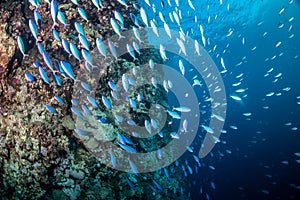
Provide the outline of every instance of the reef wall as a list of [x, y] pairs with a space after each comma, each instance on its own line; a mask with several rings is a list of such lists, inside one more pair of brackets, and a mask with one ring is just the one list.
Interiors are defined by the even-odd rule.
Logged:
[[[2, 199], [133, 199], [161, 199], [185, 198], [184, 194], [179, 194], [179, 173], [174, 173], [172, 180], [158, 172], [138, 175], [120, 172], [107, 167], [99, 162], [74, 133], [74, 119], [70, 111], [73, 82], [68, 79], [63, 79], [63, 87], [53, 87], [44, 83], [35, 67], [31, 66], [34, 61], [43, 62], [38, 49], [28, 27], [28, 20], [33, 17], [34, 6], [27, 1], [1, 1], [0, 6], [0, 111], [0, 195]], [[70, 26], [59, 25], [56, 29], [60, 32], [60, 36], [71, 41], [75, 41], [74, 21], [82, 23], [91, 46], [95, 47], [94, 38], [98, 37], [105, 38], [112, 34], [112, 29], [109, 23], [113, 10], [117, 9], [123, 14], [126, 26], [130, 26], [129, 14], [135, 12], [132, 7], [126, 9], [117, 1], [103, 1], [104, 7], [99, 10], [92, 5], [92, 1], [80, 1], [81, 6], [88, 12], [90, 22], [86, 23], [78, 14], [76, 10], [77, 6], [69, 0], [58, 1], [60, 9], [66, 12], [66, 19]], [[83, 68], [82, 63], [78, 63], [75, 58], [71, 58], [62, 48], [60, 43], [53, 39], [52, 35], [51, 19], [49, 5], [46, 1], [41, 1], [41, 5], [37, 9], [40, 13], [42, 18], [39, 36], [39, 40], [43, 45], [51, 58], [59, 60], [68, 60], [75, 68], [75, 74]], [[140, 59], [136, 64], [124, 58], [112, 64], [111, 71], [102, 81], [106, 82], [108, 77], [117, 75], [127, 67], [138, 65]], [[23, 56], [18, 48], [16, 39], [18, 35], [22, 36], [28, 56]], [[162, 193], [155, 194], [149, 186], [156, 179], [164, 189]], [[54, 94], [60, 95], [67, 103], [63, 106], [57, 106], [53, 99]], [[58, 113], [57, 115], [51, 114], [45, 108], [45, 104], [52, 102]], [[38, 80], [29, 83], [24, 76], [25, 71], [33, 74]], [[173, 192], [173, 188], [178, 188], [177, 192]], [[149, 56], [154, 53], [148, 52]]]

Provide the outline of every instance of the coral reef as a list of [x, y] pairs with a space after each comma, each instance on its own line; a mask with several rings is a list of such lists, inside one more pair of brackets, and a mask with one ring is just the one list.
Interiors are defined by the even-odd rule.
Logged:
[[[63, 79], [63, 87], [56, 87], [45, 84], [39, 77], [38, 70], [31, 65], [35, 61], [43, 62], [28, 28], [28, 19], [32, 17], [32, 12], [35, 8], [26, 1], [1, 1], [0, 6], [0, 31], [1, 35], [0, 42], [0, 195], [2, 199], [138, 199], [169, 199], [180, 198], [185, 199], [185, 195], [178, 192], [181, 185], [177, 179], [181, 172], [174, 172], [171, 179], [158, 172], [136, 175], [121, 172], [111, 169], [100, 163], [98, 159], [86, 149], [95, 149], [99, 143], [94, 140], [102, 140], [104, 136], [110, 140], [116, 137], [117, 128], [113, 123], [104, 126], [98, 123], [99, 134], [86, 139], [74, 134], [75, 120], [69, 109], [71, 103], [73, 87], [72, 81], [68, 79]], [[99, 11], [92, 5], [91, 1], [81, 1], [83, 8], [89, 11], [89, 23], [85, 23], [78, 15], [75, 5], [69, 1], [63, 0], [59, 2], [60, 9], [66, 12], [67, 21], [72, 23], [65, 28], [61, 26], [55, 28], [60, 31], [62, 37], [74, 42], [77, 37], [73, 27], [73, 22], [76, 20], [82, 24], [92, 47], [96, 47], [93, 38], [99, 37], [104, 38], [113, 34], [108, 17], [113, 15], [113, 11], [117, 9], [123, 14], [126, 26], [130, 24], [129, 14], [135, 10], [131, 7], [127, 10], [116, 1], [103, 1], [104, 8]], [[74, 71], [78, 74], [83, 64], [78, 64], [75, 58], [68, 56], [61, 47], [59, 43], [50, 37], [51, 33], [51, 21], [49, 5], [43, 0], [38, 10], [42, 17], [39, 38], [46, 50], [52, 58], [69, 61], [73, 66], [77, 66]], [[100, 87], [110, 79], [114, 79], [119, 75], [146, 61], [142, 59], [134, 63], [125, 59], [110, 64], [110, 70], [98, 83], [99, 87], [95, 96], [99, 98], [108, 92], [108, 88]], [[28, 56], [23, 57], [17, 47], [16, 35], [22, 35]], [[154, 100], [159, 103], [163, 98], [163, 92], [156, 91], [157, 95], [147, 96], [152, 87], [143, 92], [145, 99]], [[155, 194], [148, 185], [153, 184], [152, 179], [158, 180], [165, 191]], [[27, 82], [23, 75], [27, 70], [38, 79], [34, 82]], [[61, 106], [52, 98], [56, 94], [65, 99], [67, 105]], [[44, 107], [49, 103], [58, 110], [58, 114], [51, 114]], [[143, 141], [141, 145], [154, 149], [156, 145], [153, 141]], [[113, 111], [104, 113], [99, 110], [94, 114], [106, 116], [110, 120], [113, 115]], [[135, 189], [130, 188], [127, 179], [135, 185]], [[156, 53], [150, 50], [144, 55], [152, 55]], [[137, 117], [141, 122], [145, 119], [142, 115]], [[177, 188], [177, 192], [173, 194], [173, 188]], [[163, 142], [167, 143], [169, 138], [165, 138]], [[141, 105], [146, 109], [147, 105]]]

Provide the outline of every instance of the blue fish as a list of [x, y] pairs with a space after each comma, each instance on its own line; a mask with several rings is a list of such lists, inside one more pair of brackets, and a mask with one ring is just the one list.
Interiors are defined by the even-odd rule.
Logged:
[[109, 100], [106, 98], [108, 97], [102, 96], [102, 101], [104, 105], [107, 109], [111, 109], [111, 104]]
[[125, 143], [128, 144], [133, 145], [134, 144], [131, 139], [127, 138], [129, 137], [124, 136]]
[[108, 84], [112, 91], [113, 89], [113, 91], [117, 90], [117, 86], [116, 85], [113, 81], [109, 80], [108, 83]]
[[60, 96], [56, 95], [54, 96], [55, 100], [57, 100], [60, 104], [65, 105], [65, 102], [64, 101]]
[[116, 163], [116, 158], [112, 151], [110, 151], [110, 156], [113, 167], [116, 168], [117, 164]]
[[98, 11], [100, 10], [100, 6], [103, 7], [103, 5], [102, 0], [92, 0], [92, 3], [96, 6]]
[[145, 120], [144, 123], [145, 127], [149, 134], [150, 133], [151, 135], [152, 130], [151, 125], [149, 121], [150, 120]]
[[136, 84], [136, 82], [133, 78], [129, 77], [128, 78], [128, 83], [131, 85], [135, 86]]
[[107, 55], [106, 48], [103, 42], [100, 38], [97, 38], [96, 41], [96, 45], [100, 53], [106, 58]]
[[124, 93], [122, 91], [121, 96], [126, 100], [124, 101], [129, 101], [129, 100], [128, 96]]
[[110, 21], [111, 25], [114, 31], [119, 37], [119, 39], [123, 38], [125, 37], [121, 35], [121, 30], [116, 20], [112, 17], [111, 16]]
[[92, 60], [89, 53], [86, 49], [81, 49], [81, 52], [84, 59], [91, 65], [93, 65]]
[[23, 55], [24, 57], [25, 55], [25, 48], [23, 40], [21, 36], [18, 36], [17, 38], [17, 42], [20, 50]]
[[111, 92], [110, 92], [112, 97], [116, 100], [120, 99], [118, 97], [118, 96], [117, 92], [112, 90]]
[[87, 100], [91, 103], [93, 107], [98, 108], [99, 108], [99, 106], [97, 102], [93, 97], [89, 96], [87, 96]]
[[129, 159], [128, 158], [130, 166], [133, 172], [137, 175], [139, 174], [139, 172], [135, 164]]
[[59, 33], [55, 30], [57, 29], [52, 29], [52, 33], [55, 39], [59, 42], [61, 42], [61, 39]]
[[165, 166], [164, 171], [165, 175], [168, 177], [169, 177], [169, 173], [167, 168]]
[[62, 40], [62, 45], [65, 51], [69, 54], [71, 54], [69, 44], [67, 40], [63, 39]]
[[75, 106], [79, 106], [79, 104], [77, 100], [73, 99], [71, 99], [71, 103]]
[[164, 192], [164, 191], [161, 185], [157, 183], [153, 178], [152, 180], [153, 182], [157, 188], [163, 192]]
[[193, 172], [192, 168], [188, 165], [187, 167], [190, 174], [191, 176], [193, 173]]
[[121, 29], [125, 29], [124, 26], [124, 19], [122, 15], [117, 11], [115, 9], [114, 14], [114, 15], [117, 21], [118, 20], [119, 21], [121, 25]]
[[94, 117], [95, 119], [103, 124], [107, 124], [108, 123], [106, 119], [100, 116], [96, 115]]
[[74, 23], [74, 24], [76, 31], [80, 34], [85, 35], [85, 33], [83, 27], [77, 22]]
[[91, 132], [77, 128], [74, 129], [74, 130], [78, 135], [87, 136], [91, 134]]
[[135, 187], [133, 183], [127, 178], [126, 179], [126, 180], [131, 189], [135, 190]]
[[36, 79], [33, 75], [28, 72], [25, 72], [25, 77], [27, 81], [32, 82], [36, 80]]
[[155, 195], [157, 192], [157, 190], [151, 185], [149, 185]]
[[37, 8], [38, 7], [41, 5], [39, 1], [40, 0], [30, 0], [28, 1], [32, 4], [31, 5]]
[[103, 7], [103, 3], [102, 0], [98, 0], [100, 7]]
[[34, 18], [36, 23], [40, 28], [41, 26], [41, 17], [40, 13], [36, 10], [34, 10]]
[[89, 115], [93, 115], [92, 114], [91, 112], [85, 104], [84, 104], [82, 105], [81, 106], [81, 107], [85, 114]]
[[81, 17], [88, 22], [89, 21], [87, 17], [87, 15], [85, 11], [82, 7], [78, 7], [78, 11]]
[[50, 85], [50, 82], [48, 77], [44, 69], [40, 66], [39, 65], [39, 70], [41, 77], [43, 80], [45, 82]]
[[169, 110], [167, 110], [168, 114], [173, 118], [176, 119], [180, 119], [181, 118], [180, 114], [177, 113], [177, 112]]
[[65, 61], [60, 61], [60, 63], [62, 67], [62, 68], [67, 75], [75, 81], [75, 76], [73, 72], [71, 64]]
[[133, 153], [137, 153], [137, 150], [125, 144], [123, 144], [119, 142], [116, 143], [123, 149], [129, 152]]
[[144, 24], [148, 27], [149, 27], [148, 18], [147, 14], [144, 8], [142, 6], [140, 9], [140, 15]]
[[79, 5], [78, 0], [71, 0], [75, 5]]
[[57, 114], [57, 112], [55, 108], [47, 104], [46, 106], [45, 106], [48, 111], [54, 114]]
[[116, 48], [115, 48], [114, 44], [110, 41], [108, 42], [110, 50], [114, 58], [117, 60], [118, 57]]
[[133, 4], [133, 8], [137, 10], [141, 9], [140, 8], [140, 6], [138, 4], [134, 3]]
[[86, 60], [84, 63], [86, 69], [90, 72], [91, 72], [92, 67]]
[[134, 122], [132, 119], [129, 119], [127, 122], [128, 124], [132, 126], [136, 126], [135, 120]]
[[84, 35], [80, 34], [78, 35], [80, 43], [84, 46], [83, 47], [89, 51], [90, 50], [88, 41]]
[[129, 100], [130, 102], [130, 106], [135, 109], [137, 108], [137, 105], [134, 99], [130, 98]]
[[38, 68], [42, 65], [38, 62], [36, 60], [34, 63], [33, 61], [33, 66], [37, 68]]
[[135, 57], [135, 53], [133, 47], [129, 44], [126, 45], [127, 51], [134, 60], [134, 61], [138, 59]]
[[91, 92], [92, 91], [90, 86], [85, 82], [81, 82], [81, 86], [86, 90], [89, 92]]
[[31, 32], [33, 36], [36, 40], [37, 42], [38, 40], [38, 31], [37, 27], [35, 23], [32, 19], [29, 19], [29, 27]]
[[57, 69], [61, 74], [65, 79], [66, 77], [66, 75], [63, 69], [62, 68], [62, 67], [59, 61], [55, 61], [55, 64]]
[[141, 42], [141, 37], [139, 29], [134, 26], [133, 25], [133, 29], [134, 35], [139, 42], [141, 43], [142, 41]]
[[127, 10], [129, 6], [128, 5], [125, 0], [117, 0], [120, 4], [126, 7]]
[[163, 132], [161, 131], [159, 131], [158, 134], [162, 139], [164, 136]]
[[134, 131], [132, 132], [132, 136], [137, 137], [139, 137], [139, 133]]
[[125, 136], [120, 133], [118, 133], [118, 139], [120, 142], [120, 143], [125, 145], [126, 143], [126, 141]]
[[211, 185], [212, 189], [216, 189], [215, 183], [211, 181]]
[[117, 121], [121, 123], [123, 122], [123, 117], [119, 116], [121, 115], [115, 114], [114, 116]]
[[37, 42], [37, 46], [40, 54], [43, 55], [43, 54], [45, 51], [45, 50], [41, 42]]
[[57, 25], [56, 19], [58, 14], [58, 6], [56, 0], [52, 0], [50, 3], [50, 9], [51, 15], [53, 22], [53, 26], [52, 28]]
[[68, 24], [67, 24], [65, 16], [61, 11], [58, 11], [57, 18], [64, 26], [64, 28], [67, 28], [65, 27], [70, 25]]
[[43, 57], [44, 61], [51, 71], [53, 71], [54, 70], [51, 62], [50, 58], [46, 52], [43, 52]]
[[130, 16], [133, 23], [138, 27], [140, 27], [138, 20], [138, 18], [132, 13], [130, 13]]
[[84, 119], [84, 117], [81, 111], [74, 107], [71, 107], [71, 111], [77, 116], [83, 119]]
[[129, 83], [128, 78], [126, 74], [123, 74], [122, 77], [122, 83], [123, 87], [126, 92], [129, 90]]
[[78, 50], [75, 44], [71, 42], [70, 43], [70, 49], [72, 54], [76, 59], [80, 61], [81, 60], [79, 51]]
[[140, 55], [141, 54], [139, 45], [137, 45], [139, 44], [134, 41], [133, 43], [133, 47], [136, 52]]
[[179, 139], [180, 138], [177, 132], [171, 132], [170, 134], [171, 138], [175, 139]]
[[140, 92], [137, 96], [137, 99], [140, 103], [143, 99], [143, 96]]

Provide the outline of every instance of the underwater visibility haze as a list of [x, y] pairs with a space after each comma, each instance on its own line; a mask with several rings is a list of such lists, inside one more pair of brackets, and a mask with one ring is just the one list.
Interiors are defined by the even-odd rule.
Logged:
[[300, 199], [300, 8], [300, 1], [296, 0], [216, 0], [30, 0], [20, 1], [2, 0], [0, 7], [0, 199], [189, 199], [193, 200], [228, 199]]

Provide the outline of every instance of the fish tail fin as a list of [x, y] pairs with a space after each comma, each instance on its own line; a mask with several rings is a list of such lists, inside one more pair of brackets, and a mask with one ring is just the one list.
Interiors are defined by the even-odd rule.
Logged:
[[56, 26], [59, 27], [59, 24], [56, 22], [54, 22], [52, 26], [52, 28], [53, 30]]
[[64, 26], [64, 30], [67, 26], [70, 26], [70, 24], [65, 24]]
[[124, 36], [120, 35], [118, 41], [119, 41], [123, 38], [127, 38]]

